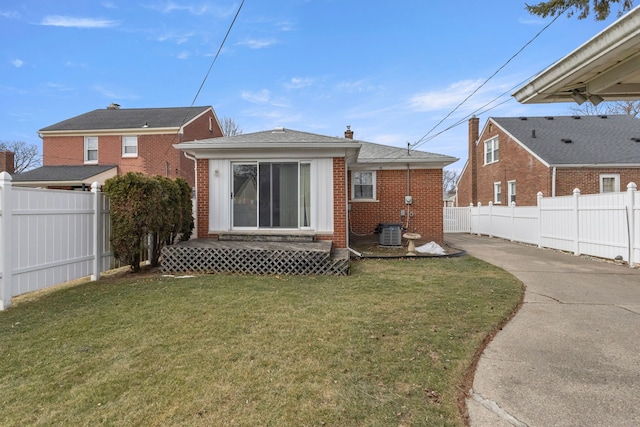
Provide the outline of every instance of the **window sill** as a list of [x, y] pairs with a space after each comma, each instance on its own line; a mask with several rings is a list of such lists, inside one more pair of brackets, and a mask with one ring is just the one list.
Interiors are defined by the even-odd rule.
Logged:
[[98, 161], [97, 160], [93, 161], [94, 160], [90, 161], [86, 161], [85, 159], [84, 164], [87, 165], [98, 164]]
[[129, 154], [126, 155], [124, 154], [123, 153], [122, 158], [137, 158], [138, 156], [137, 154], [133, 155]]
[[362, 202], [367, 203], [379, 203], [379, 200], [375, 199], [353, 199], [348, 202], [350, 203], [358, 203]]

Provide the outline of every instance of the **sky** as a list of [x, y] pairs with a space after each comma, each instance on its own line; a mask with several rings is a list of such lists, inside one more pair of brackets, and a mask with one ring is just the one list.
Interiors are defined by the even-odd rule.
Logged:
[[616, 20], [616, 5], [607, 21], [561, 17], [544, 19], [528, 14], [522, 0], [409, 1], [351, 0], [247, 0], [243, 3], [233, 0], [0, 0], [0, 141], [22, 141], [42, 147], [36, 131], [63, 120], [116, 103], [125, 108], [212, 106], [220, 121], [230, 117], [245, 134], [279, 127], [339, 137], [349, 125], [356, 139], [400, 147], [412, 144], [416, 149], [461, 159], [447, 168], [461, 170], [467, 157], [467, 121], [472, 114], [479, 116], [481, 128], [489, 117], [565, 115], [574, 113], [572, 103], [521, 105], [510, 95], [532, 77], [587, 41]]

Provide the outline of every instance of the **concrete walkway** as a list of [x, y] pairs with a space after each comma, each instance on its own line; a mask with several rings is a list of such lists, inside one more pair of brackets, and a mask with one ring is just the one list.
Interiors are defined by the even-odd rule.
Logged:
[[524, 304], [516, 315], [486, 348], [478, 364], [471, 396], [467, 401], [471, 427], [501, 426], [640, 426], [640, 270], [605, 262], [486, 237], [463, 234], [446, 234], [445, 240], [448, 245], [465, 250], [471, 255], [507, 270], [526, 285]]

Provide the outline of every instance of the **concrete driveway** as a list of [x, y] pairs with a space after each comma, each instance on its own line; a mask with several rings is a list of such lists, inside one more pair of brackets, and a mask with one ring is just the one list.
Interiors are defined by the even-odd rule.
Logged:
[[523, 307], [486, 348], [478, 364], [468, 405], [471, 426], [640, 426], [640, 270], [605, 262], [492, 238], [461, 234], [447, 234], [444, 239], [448, 245], [466, 250], [468, 254], [505, 269], [526, 285]]

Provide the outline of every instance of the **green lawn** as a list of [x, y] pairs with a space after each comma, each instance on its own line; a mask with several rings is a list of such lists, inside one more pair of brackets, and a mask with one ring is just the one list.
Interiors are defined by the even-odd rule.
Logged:
[[0, 314], [0, 422], [4, 426], [45, 425], [70, 425], [301, 426], [464, 426], [458, 407], [465, 376], [483, 339], [511, 314], [523, 295], [520, 283], [506, 272], [470, 257], [448, 259], [372, 260], [353, 262], [351, 277], [320, 277], [207, 275], [184, 279], [129, 275], [68, 287], [33, 298], [15, 300], [15, 306]]

